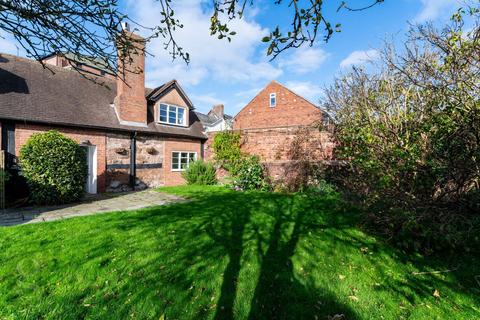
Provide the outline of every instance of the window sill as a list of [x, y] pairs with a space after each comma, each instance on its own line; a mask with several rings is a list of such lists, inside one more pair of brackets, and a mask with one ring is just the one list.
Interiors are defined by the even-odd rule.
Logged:
[[172, 124], [170, 123], [157, 121], [156, 124], [163, 125], [178, 127], [184, 128], [188, 128], [188, 126], [186, 125], [176, 124]]

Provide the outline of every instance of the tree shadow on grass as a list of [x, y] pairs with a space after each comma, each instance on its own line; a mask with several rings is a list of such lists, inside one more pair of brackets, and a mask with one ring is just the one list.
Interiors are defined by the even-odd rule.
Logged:
[[[198, 277], [208, 278], [205, 268], [197, 270], [194, 277], [187, 275], [185, 268], [194, 255], [200, 256], [209, 263], [218, 264], [222, 259], [226, 260], [225, 267], [216, 270], [222, 272], [221, 284], [215, 289], [215, 302], [196, 315], [209, 315], [208, 307], [215, 309], [213, 319], [231, 319], [238, 318], [261, 319], [303, 319], [324, 318], [338, 314], [344, 314], [349, 319], [357, 319], [356, 313], [349, 307], [339, 301], [334, 294], [318, 286], [313, 279], [299, 279], [295, 272], [292, 257], [295, 253], [297, 243], [303, 234], [322, 227], [313, 217], [320, 207], [331, 205], [326, 201], [311, 203], [292, 195], [227, 192], [227, 194], [196, 194], [191, 202], [173, 205], [168, 208], [158, 208], [141, 217], [155, 225], [167, 223], [188, 222], [189, 218], [204, 215], [199, 224], [187, 224], [181, 232], [177, 227], [177, 233], [195, 235], [207, 235], [209, 240], [195, 243], [194, 236], [184, 236], [185, 242], [178, 245], [187, 251], [175, 252], [175, 261], [183, 268], [175, 270], [175, 284], [187, 290], [193, 286], [198, 285]], [[239, 288], [240, 274], [247, 265], [256, 270], [246, 274], [258, 278], [250, 293], [245, 293], [246, 287]], [[136, 219], [122, 219], [122, 223], [119, 227], [123, 229], [138, 226]], [[247, 305], [246, 309], [242, 309], [239, 304]], [[182, 304], [177, 296], [176, 304]], [[239, 302], [246, 299], [251, 301]]]
[[[340, 205], [337, 199], [265, 193], [191, 192], [192, 201], [130, 212], [114, 213], [33, 226], [23, 226], [24, 234], [0, 236], [0, 247], [5, 248], [0, 254], [0, 262], [15, 265], [11, 274], [0, 274], [0, 310], [2, 310], [2, 299], [10, 305], [9, 312], [21, 318], [22, 310], [29, 310], [29, 318], [79, 318], [112, 319], [131, 317], [142, 319], [158, 318], [164, 313], [167, 319], [316, 319], [325, 319], [336, 314], [344, 314], [347, 319], [366, 318], [365, 310], [373, 311], [371, 305], [357, 311], [355, 302], [350, 304], [336, 273], [344, 261], [357, 267], [374, 268], [379, 295], [406, 297], [412, 300], [432, 295], [431, 285], [451, 286], [455, 279], [465, 288], [455, 287], [452, 291], [473, 294], [472, 290], [461, 277], [442, 281], [411, 276], [406, 283], [387, 273], [403, 259], [408, 263], [405, 255], [360, 233], [355, 226], [356, 216]], [[365, 246], [372, 254], [358, 255]], [[438, 262], [429, 262], [429, 268], [439, 268]], [[27, 264], [22, 260], [31, 256]]]

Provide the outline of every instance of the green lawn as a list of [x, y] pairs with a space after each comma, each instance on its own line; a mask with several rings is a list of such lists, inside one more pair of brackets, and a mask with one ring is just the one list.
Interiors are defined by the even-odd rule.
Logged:
[[[346, 319], [478, 319], [480, 315], [480, 256], [457, 252], [457, 258], [446, 257], [425, 259], [421, 256], [408, 256], [359, 230], [355, 212], [345, 207], [334, 196], [319, 198], [297, 195], [234, 192], [218, 187], [176, 187], [161, 190], [191, 197], [192, 201], [162, 207], [77, 218], [62, 221], [5, 228], [0, 228], [0, 319], [160, 319], [164, 314], [166, 319], [326, 319], [337, 314], [344, 314]], [[414, 273], [448, 270], [452, 272], [418, 274]]]

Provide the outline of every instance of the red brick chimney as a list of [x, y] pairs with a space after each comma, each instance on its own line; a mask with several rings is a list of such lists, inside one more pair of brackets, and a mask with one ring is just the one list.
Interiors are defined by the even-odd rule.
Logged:
[[145, 53], [144, 55], [145, 42], [143, 38], [129, 30], [128, 24], [124, 23], [122, 34], [132, 41], [133, 47], [126, 53], [122, 52], [126, 50], [120, 45], [117, 46], [118, 57], [117, 84], [117, 95], [114, 102], [117, 115], [121, 123], [126, 125], [143, 126], [147, 126], [147, 103], [145, 97]]

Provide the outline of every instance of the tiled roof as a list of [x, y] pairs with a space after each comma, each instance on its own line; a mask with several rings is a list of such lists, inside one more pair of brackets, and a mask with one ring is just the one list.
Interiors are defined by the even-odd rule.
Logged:
[[[210, 126], [213, 125], [219, 121], [220, 119], [217, 115], [213, 114], [204, 114], [199, 112], [195, 112], [200, 121], [206, 126]], [[225, 114], [224, 113], [223, 118], [224, 120], [229, 121], [234, 118], [232, 116]]]
[[[45, 68], [36, 61], [0, 53], [0, 119], [9, 119], [21, 121], [104, 129], [132, 131], [206, 139], [201, 122], [193, 111], [190, 112], [190, 128], [157, 124], [153, 119], [152, 103], [149, 103], [148, 127], [133, 127], [120, 124], [115, 113], [113, 102], [116, 95], [116, 84], [114, 80], [100, 77], [86, 77], [74, 71], [52, 66]], [[157, 89], [146, 89], [146, 97]]]

